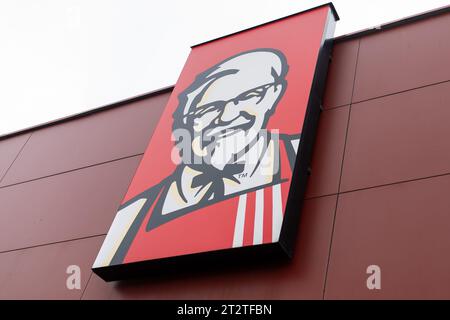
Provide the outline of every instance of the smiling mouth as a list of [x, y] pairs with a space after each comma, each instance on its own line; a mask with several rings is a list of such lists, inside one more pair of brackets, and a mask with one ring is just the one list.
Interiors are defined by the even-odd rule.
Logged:
[[255, 120], [255, 116], [251, 115], [246, 112], [240, 112], [240, 114], [235, 118], [229, 121], [225, 122], [220, 120], [220, 118], [215, 120], [209, 127], [205, 132], [204, 136], [208, 137], [212, 137], [212, 136], [220, 138], [228, 136], [236, 133], [240, 131], [240, 130], [245, 131], [249, 130], [253, 125]]
[[221, 125], [221, 127], [216, 127], [209, 130], [205, 133], [205, 136], [210, 137], [214, 136], [218, 138], [223, 138], [237, 133], [240, 131], [246, 131], [252, 127], [253, 123], [252, 121], [246, 121], [248, 122], [238, 124], [230, 127], [225, 127], [224, 129]]

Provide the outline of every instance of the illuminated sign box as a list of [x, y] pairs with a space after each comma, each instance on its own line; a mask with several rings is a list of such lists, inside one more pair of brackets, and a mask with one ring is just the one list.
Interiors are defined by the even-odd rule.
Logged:
[[238, 265], [248, 260], [275, 259], [292, 256], [307, 178], [312, 149], [332, 42], [335, 22], [338, 18], [333, 6], [327, 4], [193, 47], [161, 118], [95, 261], [92, 270], [107, 281], [190, 267], [199, 268], [220, 264]]

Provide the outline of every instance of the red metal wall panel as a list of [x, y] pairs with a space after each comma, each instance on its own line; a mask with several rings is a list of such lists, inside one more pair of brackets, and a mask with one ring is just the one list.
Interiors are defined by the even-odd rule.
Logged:
[[450, 66], [449, 62], [450, 52], [450, 38], [448, 33], [450, 22], [450, 13], [449, 13], [385, 31], [361, 38], [353, 101], [360, 101], [436, 83], [450, 79]]
[[326, 195], [334, 194], [338, 193], [341, 169], [342, 165], [345, 141], [349, 112], [349, 106], [345, 106], [322, 112], [319, 121], [316, 140], [314, 145], [313, 156], [311, 164], [311, 174], [308, 183], [306, 193], [306, 198], [316, 197]]
[[0, 182], [2, 181], [8, 170], [19, 153], [29, 138], [31, 133], [21, 135], [0, 141]]
[[2, 206], [0, 218], [0, 251], [10, 250], [102, 234], [106, 234], [111, 222], [141, 157], [142, 156], [133, 157], [37, 180], [8, 187], [0, 188], [0, 202]]
[[[431, 299], [450, 299], [450, 255], [450, 236], [448, 230], [450, 223], [450, 200], [449, 196], [450, 184], [450, 175], [440, 177], [420, 180], [342, 194], [339, 198], [326, 291], [326, 299]], [[366, 283], [366, 267], [375, 264], [381, 268], [381, 290], [368, 290]]]
[[143, 153], [161, 113], [169, 97], [168, 93], [131, 103], [125, 107], [119, 107], [82, 118], [35, 131], [8, 173], [0, 184], [2, 186], [46, 176], [120, 158]]
[[[0, 299], [80, 299], [83, 291], [89, 279], [91, 264], [102, 242], [104, 237], [100, 236], [72, 241], [69, 241], [8, 252], [0, 253]], [[80, 289], [68, 289], [66, 283], [68, 277], [67, 266], [76, 265], [80, 268]]]
[[324, 96], [323, 105], [324, 109], [328, 109], [336, 107], [350, 104], [352, 97], [356, 66], [360, 39], [356, 39], [349, 41], [339, 42], [334, 45], [332, 54], [332, 58], [329, 66], [327, 83], [326, 84], [326, 90]]
[[450, 104], [450, 82], [444, 83], [414, 90], [356, 104], [352, 106], [342, 178], [341, 191], [346, 191], [443, 174], [450, 173]]

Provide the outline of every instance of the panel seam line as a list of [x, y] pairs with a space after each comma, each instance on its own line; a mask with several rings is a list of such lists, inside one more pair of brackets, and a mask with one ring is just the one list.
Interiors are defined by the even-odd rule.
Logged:
[[355, 69], [354, 73], [351, 100], [347, 122], [343, 152], [341, 164], [340, 177], [339, 175], [338, 193], [336, 197], [331, 233], [330, 242], [328, 250], [328, 257], [325, 272], [324, 282], [323, 285], [322, 300], [325, 300], [326, 286], [327, 284], [329, 268], [331, 259], [333, 239], [334, 235], [338, 204], [342, 178], [343, 174], [343, 169], [344, 165], [346, 148], [350, 124], [352, 104], [355, 86], [359, 57], [360, 47], [361, 43], [361, 39], [359, 39], [358, 44], [357, 57], [355, 65]]
[[99, 234], [94, 235], [70, 239], [57, 241], [30, 246], [12, 249], [8, 250], [0, 251], [0, 254], [2, 254], [17, 251], [36, 248], [46, 246], [68, 242], [69, 242], [88, 239], [103, 236], [107, 235], [105, 234], [107, 233], [103, 233]]
[[14, 183], [2, 186], [0, 186], [0, 189], [15, 186], [17, 185], [35, 181], [60, 175], [72, 172], [89, 168], [106, 164], [138, 156], [145, 154], [143, 153], [137, 153], [139, 154], [135, 154], [114, 159], [89, 165], [84, 166], [52, 174], [39, 177], [32, 179], [21, 181]]
[[11, 163], [8, 167], [6, 171], [5, 170], [5, 174], [1, 177], [0, 182], [0, 184], [7, 175], [9, 171], [23, 150], [33, 134], [33, 132], [31, 132], [29, 136], [16, 155]]

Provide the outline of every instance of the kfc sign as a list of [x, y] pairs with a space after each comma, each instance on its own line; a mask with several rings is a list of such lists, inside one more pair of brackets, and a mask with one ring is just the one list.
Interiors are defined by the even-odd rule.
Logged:
[[205, 267], [213, 263], [223, 264], [230, 260], [235, 265], [249, 259], [279, 255], [288, 257], [292, 255], [314, 138], [331, 46], [331, 40], [337, 16], [332, 5], [328, 4], [209, 42], [194, 46], [126, 194], [94, 263], [93, 270], [105, 280], [115, 280], [143, 273], [185, 266]]

